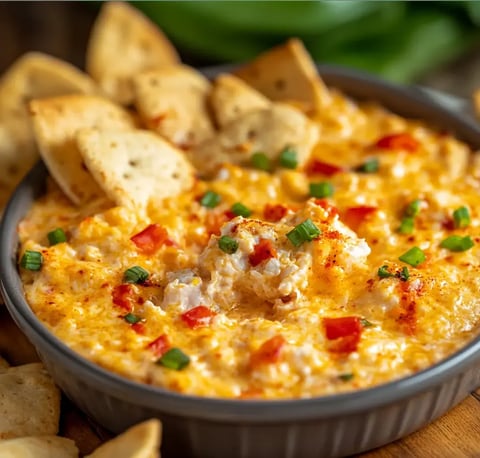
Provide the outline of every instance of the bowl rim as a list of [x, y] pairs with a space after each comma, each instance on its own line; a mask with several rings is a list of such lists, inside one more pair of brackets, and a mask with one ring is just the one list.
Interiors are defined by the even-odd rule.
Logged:
[[[410, 397], [429, 391], [456, 375], [466, 371], [475, 364], [480, 364], [480, 335], [445, 359], [414, 374], [370, 388], [338, 394], [305, 398], [273, 399], [236, 399], [207, 397], [178, 393], [161, 387], [144, 384], [114, 373], [94, 363], [77, 353], [50, 332], [30, 308], [24, 296], [16, 261], [18, 245], [17, 225], [28, 210], [35, 198], [41, 195], [47, 175], [47, 170], [41, 160], [24, 178], [11, 197], [4, 212], [0, 228], [0, 286], [7, 308], [18, 325], [38, 347], [46, 348], [61, 364], [66, 365], [75, 376], [94, 384], [114, 396], [150, 408], [155, 408], [165, 413], [205, 419], [213, 421], [242, 422], [254, 424], [276, 423], [308, 420], [356, 414], [398, 402]], [[373, 90], [378, 89], [442, 115], [472, 143], [480, 148], [480, 128], [467, 116], [451, 112], [418, 91], [382, 80], [372, 75], [347, 68], [327, 65], [318, 65], [320, 73], [329, 86], [341, 80], [344, 84], [357, 83]], [[204, 69], [205, 74], [211, 76], [233, 68], [229, 65]]]

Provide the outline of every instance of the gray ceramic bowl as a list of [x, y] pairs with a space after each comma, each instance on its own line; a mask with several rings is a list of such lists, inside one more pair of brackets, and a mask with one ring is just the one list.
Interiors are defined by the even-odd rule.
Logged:
[[[2, 292], [8, 309], [18, 325], [32, 342], [56, 382], [79, 407], [99, 423], [114, 432], [120, 432], [129, 426], [146, 418], [159, 417], [164, 423], [163, 456], [238, 458], [254, 457], [275, 458], [345, 456], [380, 446], [417, 430], [438, 417], [463, 399], [480, 384], [480, 337], [444, 361], [412, 376], [368, 390], [310, 399], [269, 401], [216, 399], [182, 395], [159, 388], [133, 382], [101, 368], [81, 357], [52, 335], [34, 315], [25, 301], [16, 265], [18, 237], [17, 226], [36, 198], [43, 194], [47, 171], [40, 162], [18, 187], [5, 212], [0, 232], [0, 275]], [[404, 116], [424, 119], [451, 131], [475, 148], [480, 148], [480, 129], [467, 117], [448, 110], [430, 100], [418, 91], [399, 87], [353, 71], [339, 68], [320, 66], [320, 71], [325, 81], [356, 98], [377, 100], [394, 111]], [[205, 72], [212, 76], [220, 70], [211, 69]]]

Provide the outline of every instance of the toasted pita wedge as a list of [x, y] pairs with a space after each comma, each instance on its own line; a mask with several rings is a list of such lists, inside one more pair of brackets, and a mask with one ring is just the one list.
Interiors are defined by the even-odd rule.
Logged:
[[40, 362], [21, 366], [8, 368], [5, 372], [0, 373], [0, 439], [8, 439], [18, 437], [34, 435], [55, 435], [58, 431], [60, 408], [60, 392]]
[[7, 361], [0, 356], [0, 373], [5, 372], [7, 368], [11, 367], [10, 366]]
[[85, 458], [152, 458], [159, 457], [159, 450], [161, 439], [161, 422], [156, 419], [151, 419], [135, 426], [129, 429], [125, 432], [114, 439], [107, 442]]
[[118, 205], [144, 207], [152, 199], [161, 199], [177, 195], [183, 191], [192, 187], [194, 180], [194, 170], [182, 152], [178, 150], [153, 132], [139, 130], [128, 132], [103, 131], [92, 129], [79, 132], [77, 142], [80, 151], [86, 165], [99, 185], [105, 192], [110, 199]]
[[75, 444], [72, 440], [61, 437], [51, 436], [39, 436], [37, 437], [25, 437], [0, 441], [0, 456], [3, 458], [78, 458], [78, 450]]
[[11, 193], [20, 180], [39, 158], [30, 124], [27, 104], [32, 99], [74, 93], [94, 93], [98, 91], [96, 84], [88, 76], [69, 64], [58, 59], [39, 53], [32, 52], [24, 55], [13, 64], [0, 80], [0, 169], [2, 173], [0, 177], [0, 208], [2, 208]]
[[203, 143], [190, 153], [189, 157], [199, 172], [204, 175], [211, 176], [223, 163], [232, 163], [240, 165], [250, 165], [251, 156], [256, 152], [262, 152], [275, 163], [283, 149], [289, 147], [296, 151], [299, 166], [305, 163], [308, 158], [313, 147], [318, 139], [318, 127], [298, 110], [288, 105], [277, 103], [268, 108], [250, 112], [224, 127], [219, 134]]
[[284, 44], [276, 47], [262, 54], [246, 65], [235, 71], [235, 75], [242, 79], [270, 99], [276, 101], [291, 101], [303, 106], [305, 111], [318, 111], [329, 102], [329, 94], [327, 89], [319, 76], [314, 63], [301, 41], [297, 39], [291, 39]]
[[155, 131], [178, 146], [186, 148], [190, 147], [213, 135], [213, 128], [207, 108], [207, 96], [210, 90], [210, 83], [205, 77], [192, 68], [181, 65], [175, 65], [142, 74], [134, 79], [135, 104], [146, 126]]
[[136, 9], [130, 6], [125, 2], [107, 2], [103, 7], [94, 25], [89, 41], [86, 59], [87, 72], [96, 80], [104, 91], [117, 102], [127, 105], [133, 101], [133, 94], [131, 84], [131, 78], [138, 73], [166, 65], [178, 63], [179, 59], [177, 52], [161, 30]]
[[108, 100], [92, 96], [65, 96], [61, 97], [31, 101], [30, 107], [36, 141], [41, 155], [51, 174], [61, 188], [74, 204], [83, 204], [103, 195], [103, 193], [84, 165], [75, 141], [75, 135], [80, 129], [93, 127], [123, 130], [133, 128], [133, 122], [128, 113], [118, 106]]
[[267, 98], [240, 79], [230, 74], [222, 74], [215, 79], [210, 96], [210, 103], [218, 125], [222, 127], [248, 112], [263, 108], [267, 108], [271, 103]]

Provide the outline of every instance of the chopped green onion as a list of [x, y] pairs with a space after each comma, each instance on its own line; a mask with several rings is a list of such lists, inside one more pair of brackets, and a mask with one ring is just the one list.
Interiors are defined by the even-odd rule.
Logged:
[[463, 237], [456, 235], [452, 235], [441, 242], [440, 246], [454, 252], [460, 252], [465, 251], [473, 247], [474, 243], [470, 236]]
[[339, 379], [345, 382], [352, 380], [354, 378], [354, 374], [352, 373], [346, 373], [338, 376]]
[[398, 232], [402, 234], [412, 234], [414, 229], [414, 218], [412, 217], [404, 217], [402, 220], [400, 225], [398, 229]]
[[148, 279], [149, 275], [148, 271], [147, 271], [143, 268], [139, 266], [133, 266], [125, 271], [124, 274], [123, 281], [127, 283], [135, 283], [139, 284], [143, 283]]
[[297, 152], [291, 148], [287, 147], [280, 154], [279, 161], [281, 166], [285, 168], [291, 169], [295, 169], [298, 165]]
[[266, 171], [270, 171], [272, 167], [271, 166], [271, 162], [269, 158], [263, 153], [261, 152], [256, 152], [258, 153], [254, 153], [251, 157], [251, 162], [253, 166], [257, 169]]
[[20, 266], [27, 270], [34, 271], [38, 271], [41, 269], [43, 262], [43, 256], [41, 252], [27, 250], [23, 255], [20, 262]]
[[420, 213], [422, 200], [420, 199], [416, 199], [408, 204], [405, 210], [404, 215], [412, 218], [416, 216]]
[[471, 221], [469, 211], [467, 207], [464, 206], [457, 209], [453, 212], [454, 224], [455, 228], [463, 228], [468, 227]]
[[131, 313], [128, 313], [123, 317], [125, 321], [131, 324], [135, 324], [139, 322], [142, 318], [136, 315]]
[[307, 219], [292, 230], [286, 234], [287, 237], [294, 246], [297, 247], [301, 245], [305, 242], [314, 240], [316, 238], [321, 234], [321, 230], [315, 225], [311, 219]]
[[56, 244], [63, 243], [67, 241], [67, 238], [65, 233], [61, 228], [57, 228], [47, 234], [47, 237], [51, 246]]
[[412, 266], [412, 267], [416, 267], [425, 261], [426, 257], [425, 253], [419, 248], [418, 247], [414, 247], [409, 250], [399, 257], [399, 260], [408, 264]]
[[387, 265], [383, 265], [378, 269], [377, 273], [380, 278], [388, 278], [396, 276], [388, 271], [388, 267]]
[[218, 241], [218, 245], [221, 250], [228, 254], [232, 254], [236, 252], [238, 248], [238, 242], [234, 239], [228, 236], [222, 236]]
[[173, 347], [166, 352], [158, 359], [156, 363], [165, 367], [171, 369], [179, 371], [183, 369], [189, 365], [190, 361], [189, 356], [184, 353], [178, 348]]
[[397, 274], [398, 278], [402, 281], [406, 281], [409, 279], [410, 275], [408, 268], [406, 266]]
[[365, 173], [373, 173], [378, 171], [379, 169], [379, 160], [376, 158], [371, 158], [366, 161], [354, 169], [358, 172]]
[[210, 208], [214, 208], [220, 204], [221, 198], [218, 194], [212, 191], [207, 191], [202, 197], [200, 201], [200, 204], [205, 207]]
[[371, 322], [364, 318], [361, 318], [360, 320], [361, 326], [365, 328], [370, 327], [374, 327], [375, 325]]
[[236, 216], [248, 217], [251, 216], [252, 212], [250, 209], [241, 203], [237, 202], [232, 205], [231, 210]]
[[310, 183], [309, 188], [311, 197], [319, 198], [323, 198], [332, 196], [334, 191], [333, 185], [331, 183], [327, 182], [319, 182], [317, 183]]

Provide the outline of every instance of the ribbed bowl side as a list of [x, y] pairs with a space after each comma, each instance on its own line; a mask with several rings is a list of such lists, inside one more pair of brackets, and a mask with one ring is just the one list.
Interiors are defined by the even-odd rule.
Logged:
[[306, 422], [289, 422], [269, 424], [250, 424], [208, 421], [201, 419], [172, 416], [162, 412], [161, 406], [143, 407], [124, 399], [120, 399], [111, 395], [107, 386], [95, 386], [64, 365], [55, 364], [47, 348], [39, 348], [41, 357], [53, 377], [69, 398], [93, 419], [114, 432], [121, 432], [129, 426], [147, 418], [158, 417], [164, 422], [164, 443], [162, 451], [164, 457], [201, 458], [301, 458], [336, 457], [349, 455], [381, 446], [419, 429], [440, 416], [459, 402], [479, 383], [478, 368], [474, 368], [447, 381], [430, 390], [401, 401], [348, 416], [323, 418], [319, 411], [319, 419]]

